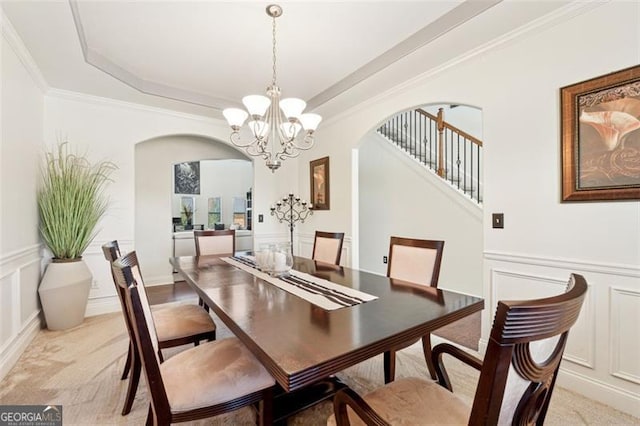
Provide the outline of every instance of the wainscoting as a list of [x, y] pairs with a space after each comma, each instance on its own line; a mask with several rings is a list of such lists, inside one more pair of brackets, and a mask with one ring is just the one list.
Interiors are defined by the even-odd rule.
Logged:
[[589, 290], [578, 321], [571, 331], [558, 381], [561, 386], [636, 416], [640, 416], [640, 364], [638, 357], [640, 350], [640, 267], [636, 266], [592, 263], [581, 261], [546, 258], [516, 254], [485, 252], [485, 309], [483, 317], [483, 329], [480, 349], [484, 351], [498, 300], [537, 298], [561, 293], [566, 286], [570, 273], [575, 272], [584, 275], [589, 285]]
[[42, 326], [39, 301], [37, 294], [37, 290], [41, 275], [42, 246], [38, 244], [8, 254], [0, 257], [0, 304], [1, 308], [0, 313], [0, 379], [4, 377], [17, 361], [20, 356]]

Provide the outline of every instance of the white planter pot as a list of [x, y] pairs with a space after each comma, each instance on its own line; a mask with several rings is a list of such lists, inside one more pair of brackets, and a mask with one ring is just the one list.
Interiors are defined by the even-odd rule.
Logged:
[[58, 262], [54, 261], [48, 265], [38, 290], [48, 330], [62, 330], [77, 326], [83, 322], [87, 305], [89, 292], [91, 287], [92, 275], [88, 267], [82, 259], [72, 261]]

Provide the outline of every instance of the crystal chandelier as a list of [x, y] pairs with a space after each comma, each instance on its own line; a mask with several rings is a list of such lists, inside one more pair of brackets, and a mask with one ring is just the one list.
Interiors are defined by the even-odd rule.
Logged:
[[[267, 167], [273, 172], [281, 166], [283, 159], [297, 157], [301, 151], [310, 149], [314, 144], [314, 132], [322, 119], [320, 115], [312, 113], [302, 113], [307, 104], [302, 100], [295, 98], [280, 99], [281, 92], [276, 83], [276, 18], [282, 15], [282, 9], [279, 5], [273, 4], [266, 7], [266, 13], [272, 17], [273, 55], [273, 73], [271, 85], [267, 89], [267, 96], [257, 95], [245, 96], [242, 101], [247, 110], [236, 108], [228, 108], [222, 111], [231, 128], [230, 142], [234, 145], [245, 149], [248, 155], [261, 157], [265, 159]], [[250, 120], [247, 124], [253, 136], [253, 140], [243, 143], [240, 138], [240, 130], [248, 116]]]

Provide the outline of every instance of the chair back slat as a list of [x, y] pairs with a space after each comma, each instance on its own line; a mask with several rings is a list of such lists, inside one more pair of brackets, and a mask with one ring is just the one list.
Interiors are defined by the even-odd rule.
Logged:
[[312, 255], [312, 259], [321, 262], [330, 264], [339, 265], [341, 257], [344, 237], [344, 233], [340, 233], [317, 231], [316, 230]]
[[233, 254], [235, 251], [235, 230], [205, 230], [199, 231], [194, 231], [194, 236], [197, 256], [205, 255], [226, 254]]
[[542, 299], [518, 301], [499, 301], [475, 397], [469, 424], [541, 424], [544, 420], [570, 330], [577, 320], [587, 291], [586, 280], [580, 275], [572, 273], [565, 294]]
[[425, 240], [397, 237], [390, 237], [390, 243], [387, 276], [391, 278], [401, 280], [433, 287], [437, 287], [444, 245], [444, 241], [432, 240]]
[[[113, 263], [112, 268], [117, 284], [122, 288], [126, 290], [131, 284], [135, 283], [138, 291], [147, 324], [148, 332], [151, 336], [151, 341], [150, 343], [153, 348], [158, 364], [160, 360], [158, 356], [159, 346], [156, 329], [146, 291], [140, 270], [136, 252], [132, 251], [118, 259]], [[134, 325], [134, 321], [132, 317], [133, 313], [129, 311], [129, 315], [131, 320], [131, 324]], [[130, 309], [129, 304], [126, 309]]]
[[134, 251], [116, 260], [112, 265], [112, 270], [118, 285], [125, 289], [126, 303], [135, 338], [135, 345], [139, 355], [151, 395], [151, 403], [156, 417], [170, 418], [170, 408], [160, 370], [159, 345], [155, 325], [140, 271], [136, 252]]

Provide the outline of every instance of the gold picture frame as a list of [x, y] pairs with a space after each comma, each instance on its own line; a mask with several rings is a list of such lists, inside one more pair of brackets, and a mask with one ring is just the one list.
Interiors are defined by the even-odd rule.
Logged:
[[330, 186], [329, 163], [329, 156], [310, 161], [310, 201], [312, 204], [314, 210], [330, 210]]
[[635, 66], [561, 88], [562, 184], [562, 201], [583, 201], [640, 199], [640, 66]]

